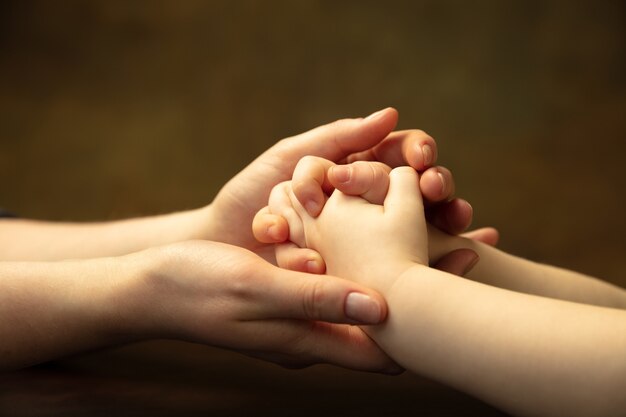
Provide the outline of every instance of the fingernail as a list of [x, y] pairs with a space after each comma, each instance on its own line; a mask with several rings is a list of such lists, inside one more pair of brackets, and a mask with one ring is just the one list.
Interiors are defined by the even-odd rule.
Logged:
[[441, 187], [441, 192], [443, 193], [445, 190], [445, 179], [442, 173], [440, 172], [438, 172], [437, 175], [439, 179]]
[[352, 292], [346, 297], [345, 306], [345, 312], [347, 317], [360, 323], [365, 324], [378, 324], [381, 319], [381, 307], [378, 302], [367, 295], [360, 293]]
[[306, 263], [306, 270], [311, 273], [318, 273], [320, 266], [319, 262], [315, 260], [308, 260]]
[[282, 236], [281, 236], [277, 226], [275, 224], [270, 226], [269, 226], [267, 230], [267, 234], [275, 241], [281, 241]]
[[461, 201], [466, 207], [468, 211], [469, 209], [470, 214], [474, 215], [473, 214], [473, 208], [471, 204], [467, 201], [465, 200], [461, 200]]
[[342, 183], [346, 183], [350, 180], [352, 171], [351, 167], [345, 166], [335, 166], [332, 168], [333, 174], [338, 182]]
[[424, 166], [430, 166], [433, 162], [433, 158], [434, 154], [432, 149], [430, 145], [426, 144], [422, 146], [423, 162]]
[[463, 272], [462, 276], [464, 276], [472, 270], [480, 260], [480, 257], [476, 254], [475, 258], [467, 265]]
[[318, 215], [319, 209], [319, 204], [313, 200], [308, 200], [304, 205], [309, 215], [314, 216]]
[[373, 113], [366, 117], [364, 120], [368, 120], [369, 121], [375, 119], [379, 117], [384, 113], [386, 109], [384, 109]]

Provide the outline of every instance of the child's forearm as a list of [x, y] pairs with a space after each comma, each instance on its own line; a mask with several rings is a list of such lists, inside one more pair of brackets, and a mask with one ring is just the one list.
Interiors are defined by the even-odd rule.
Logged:
[[60, 223], [20, 219], [12, 219], [0, 220], [0, 261], [50, 261], [68, 259], [79, 259], [122, 255], [157, 246], [184, 240], [203, 238], [210, 221], [207, 207], [201, 209], [156, 216], [100, 223]]
[[576, 272], [552, 266], [534, 262], [508, 254], [497, 249], [477, 242], [475, 248], [481, 259], [467, 276], [473, 280], [495, 286], [521, 292], [564, 300], [607, 307], [626, 309], [626, 290], [601, 280]]
[[626, 384], [626, 312], [527, 295], [492, 287], [423, 267], [416, 267], [406, 272], [385, 295], [389, 306], [389, 317], [386, 324], [369, 328], [369, 333], [392, 358], [408, 369], [465, 391], [517, 415], [559, 416], [564, 415], [620, 415], [626, 408], [626, 399], [623, 395], [623, 388]]
[[479, 255], [480, 260], [476, 265], [466, 276], [475, 281], [510, 290], [547, 297], [601, 306], [626, 309], [626, 290], [601, 280], [572, 271], [534, 262], [511, 255], [495, 248], [481, 243], [459, 237], [445, 236], [437, 230], [429, 229], [429, 234], [436, 235], [435, 244], [431, 249], [432, 253], [436, 256], [458, 248], [471, 248]]

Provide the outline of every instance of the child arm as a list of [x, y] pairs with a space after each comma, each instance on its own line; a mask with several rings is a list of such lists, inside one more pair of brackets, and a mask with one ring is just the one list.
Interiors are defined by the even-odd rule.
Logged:
[[389, 316], [386, 324], [369, 327], [365, 330], [399, 364], [412, 371], [452, 386], [516, 415], [561, 416], [618, 416], [626, 410], [626, 402], [623, 392], [626, 381], [626, 312], [528, 295], [481, 284], [428, 268], [416, 266], [404, 273], [391, 290], [384, 293], [389, 307]]
[[367, 327], [366, 332], [395, 360], [408, 369], [460, 389], [517, 415], [604, 415], [620, 415], [626, 407], [622, 389], [626, 384], [626, 312], [523, 294], [459, 278], [427, 267], [428, 248], [423, 210], [417, 186], [417, 175], [410, 169], [392, 170], [390, 188], [383, 207], [336, 192], [332, 194], [318, 219], [309, 218], [292, 194], [293, 211], [302, 219], [301, 241], [322, 254], [330, 272], [376, 289], [386, 297], [390, 309], [386, 324]]
[[626, 309], [626, 290], [602, 280], [576, 272], [553, 266], [534, 262], [504, 252], [496, 248], [472, 240], [446, 234], [434, 228], [429, 228], [430, 254], [435, 259], [451, 250], [462, 248], [468, 248], [474, 250], [481, 259], [466, 276], [475, 281], [502, 288], [525, 293], [581, 303], [614, 308]]

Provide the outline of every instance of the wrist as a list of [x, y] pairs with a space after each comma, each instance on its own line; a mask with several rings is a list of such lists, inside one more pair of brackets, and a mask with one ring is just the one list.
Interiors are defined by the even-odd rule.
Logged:
[[412, 272], [424, 269], [422, 268], [428, 269], [428, 267], [418, 262], [404, 260], [395, 262], [391, 261], [386, 264], [384, 269], [380, 271], [373, 270], [374, 274], [371, 279], [358, 281], [361, 283], [377, 291], [385, 297], [398, 285], [398, 282], [404, 280], [406, 276], [411, 276]]
[[214, 212], [213, 204], [209, 204], [200, 208], [192, 210], [189, 213], [191, 221], [190, 222], [191, 226], [189, 236], [187, 240], [194, 240], [198, 239], [205, 240], [215, 240], [216, 230], [215, 231]]
[[164, 322], [157, 316], [163, 301], [159, 298], [162, 293], [155, 291], [152, 283], [162, 261], [161, 248], [153, 248], [123, 256], [109, 259], [111, 274], [116, 276], [116, 282], [106, 301], [111, 307], [109, 314], [112, 325], [110, 330], [114, 337], [124, 339], [128, 342], [165, 337]]
[[212, 204], [210, 204], [202, 207], [174, 214], [179, 216], [178, 221], [173, 224], [174, 228], [172, 232], [176, 237], [165, 242], [165, 244], [191, 240], [212, 240], [215, 233], [214, 228]]

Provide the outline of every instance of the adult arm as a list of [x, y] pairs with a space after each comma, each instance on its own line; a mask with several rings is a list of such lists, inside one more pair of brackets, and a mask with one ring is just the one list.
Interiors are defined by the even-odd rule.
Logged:
[[363, 370], [394, 373], [401, 370], [357, 327], [342, 323], [377, 323], [385, 319], [386, 305], [377, 293], [362, 286], [342, 279], [282, 270], [266, 262], [248, 250], [224, 244], [204, 241], [189, 241], [120, 257], [54, 262], [0, 262], [0, 370], [14, 369], [91, 350], [156, 338], [169, 338], [207, 344], [235, 350], [289, 367], [300, 367], [322, 362]]
[[[360, 159], [378, 159], [390, 165], [406, 163], [421, 171], [436, 163], [437, 149], [434, 139], [420, 131], [414, 130], [393, 132], [399, 116], [395, 109], [387, 108], [366, 118], [344, 119], [319, 127], [299, 135], [282, 140], [261, 155], [225, 185], [211, 204], [199, 209], [164, 215], [110, 222], [78, 224], [74, 223], [54, 223], [32, 220], [6, 219], [0, 220], [0, 260], [23, 261], [40, 261], [115, 256], [157, 246], [190, 239], [204, 239], [223, 242], [249, 249], [273, 262], [273, 250], [271, 245], [258, 243], [253, 237], [250, 225], [256, 212], [265, 206], [270, 190], [274, 185], [291, 178], [296, 163], [305, 155], [316, 155], [336, 162]], [[471, 214], [461, 205], [451, 210], [442, 208], [455, 222], [466, 226], [471, 220]], [[435, 196], [434, 201], [447, 200], [453, 187], [451, 176], [445, 176], [447, 191]], [[431, 182], [437, 187], [440, 179], [432, 177]]]

